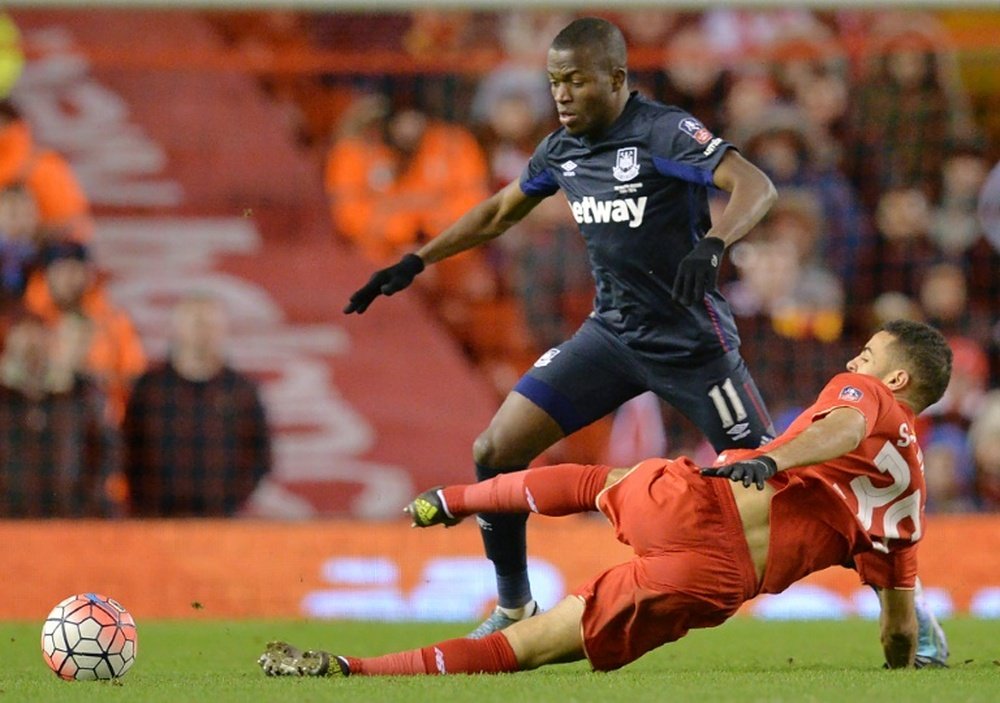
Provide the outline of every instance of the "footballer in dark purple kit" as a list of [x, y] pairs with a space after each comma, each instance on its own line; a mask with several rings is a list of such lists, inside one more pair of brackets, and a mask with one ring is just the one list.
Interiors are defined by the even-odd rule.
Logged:
[[[732, 312], [716, 285], [724, 250], [748, 233], [762, 218], [778, 196], [770, 179], [728, 142], [687, 112], [655, 101], [629, 89], [626, 42], [617, 26], [600, 18], [581, 18], [564, 27], [549, 46], [546, 69], [561, 126], [541, 141], [520, 178], [477, 205], [415, 253], [378, 272], [352, 296], [344, 312], [363, 313], [378, 295], [391, 295], [407, 287], [424, 267], [497, 237], [526, 216], [542, 200], [562, 190], [585, 241], [596, 289], [593, 311], [572, 338], [547, 352], [524, 374], [475, 443], [473, 455], [478, 480], [520, 470], [559, 439], [607, 415], [627, 400], [650, 390], [690, 419], [717, 449], [755, 448], [775, 437], [766, 407], [739, 351], [740, 340]], [[526, 516], [483, 513], [478, 518], [486, 550], [497, 571], [498, 609], [469, 636], [480, 638], [539, 611], [530, 591], [526, 561]], [[944, 662], [948, 650], [934, 620], [926, 613], [921, 625], [923, 652]], [[708, 204], [709, 189], [725, 190], [729, 198], [716, 222], [711, 220]]]

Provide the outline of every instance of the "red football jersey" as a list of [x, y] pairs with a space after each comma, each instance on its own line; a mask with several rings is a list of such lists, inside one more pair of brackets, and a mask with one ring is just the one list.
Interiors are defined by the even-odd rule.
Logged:
[[[779, 438], [752, 454], [761, 453], [790, 441], [816, 420], [841, 407], [854, 408], [865, 417], [866, 436], [853, 452], [823, 463], [781, 471], [768, 482], [777, 492], [771, 501], [769, 554], [762, 592], [777, 593], [809, 573], [831, 566], [848, 564], [853, 560], [864, 582], [884, 588], [913, 588], [916, 576], [916, 543], [922, 535], [926, 492], [922, 454], [914, 432], [915, 415], [909, 407], [897, 401], [890, 390], [876, 377], [844, 372], [831, 379], [814, 404], [805, 410]], [[746, 452], [726, 451], [716, 464], [730, 463]]]

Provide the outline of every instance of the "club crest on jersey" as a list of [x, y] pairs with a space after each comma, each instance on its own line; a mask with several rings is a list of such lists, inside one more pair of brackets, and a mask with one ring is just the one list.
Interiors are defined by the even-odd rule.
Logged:
[[694, 139], [697, 143], [703, 145], [709, 142], [712, 138], [712, 133], [699, 121], [692, 117], [686, 117], [681, 120], [679, 124], [679, 128]]
[[638, 152], [637, 147], [626, 147], [618, 150], [617, 152], [615, 165], [613, 169], [613, 174], [616, 179], [620, 181], [628, 181], [633, 179], [638, 175], [640, 168], [638, 161]]
[[863, 396], [863, 392], [859, 389], [853, 386], [845, 386], [840, 392], [838, 398], [852, 402], [858, 402]]

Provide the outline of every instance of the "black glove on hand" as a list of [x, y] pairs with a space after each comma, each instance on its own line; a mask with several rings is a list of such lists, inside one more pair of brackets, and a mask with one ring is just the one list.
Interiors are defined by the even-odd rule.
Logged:
[[752, 459], [740, 461], [714, 468], [702, 468], [700, 472], [702, 476], [728, 478], [735, 482], [742, 482], [745, 487], [749, 487], [754, 482], [759, 490], [763, 490], [766, 481], [777, 473], [777, 466], [774, 460], [764, 454]]
[[423, 260], [415, 254], [410, 253], [405, 255], [397, 264], [375, 272], [366, 284], [352, 295], [348, 304], [343, 311], [346, 315], [355, 312], [362, 314], [380, 294], [390, 296], [404, 289], [411, 284], [413, 280], [425, 267]]
[[680, 261], [671, 294], [682, 305], [691, 305], [702, 299], [707, 291], [716, 287], [725, 244], [719, 237], [704, 237], [695, 244], [691, 252]]

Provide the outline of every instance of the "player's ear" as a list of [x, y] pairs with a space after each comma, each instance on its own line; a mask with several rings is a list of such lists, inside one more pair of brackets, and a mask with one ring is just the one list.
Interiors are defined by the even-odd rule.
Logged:
[[627, 70], [623, 67], [619, 67], [612, 70], [611, 77], [611, 83], [613, 91], [618, 91], [624, 87], [627, 81]]
[[883, 378], [883, 382], [895, 393], [908, 388], [911, 384], [912, 379], [908, 371], [903, 368], [897, 368], [892, 371]]

